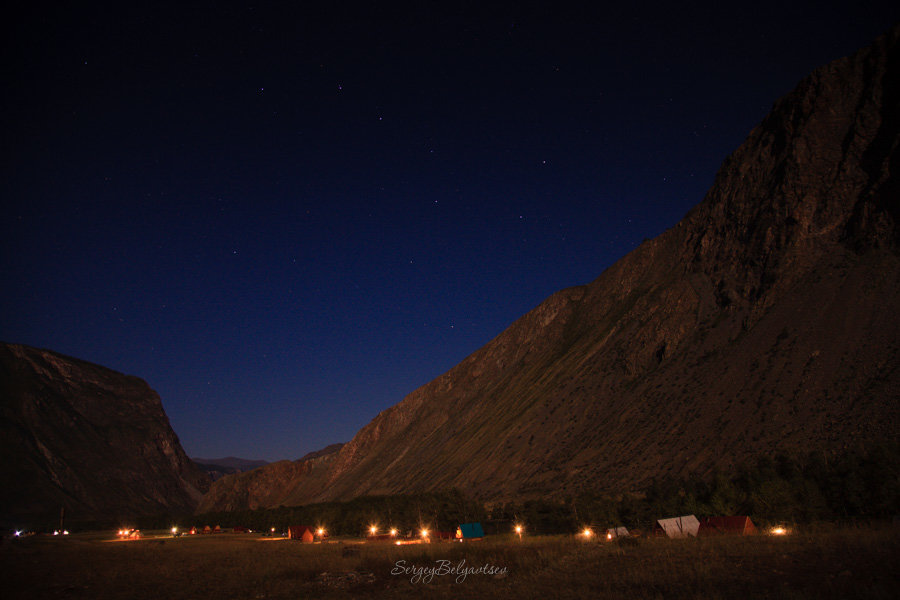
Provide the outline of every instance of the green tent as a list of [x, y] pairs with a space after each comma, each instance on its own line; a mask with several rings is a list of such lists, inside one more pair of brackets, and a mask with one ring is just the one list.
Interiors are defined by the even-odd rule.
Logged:
[[480, 523], [468, 523], [459, 525], [455, 536], [459, 539], [478, 539], [484, 537], [484, 533]]

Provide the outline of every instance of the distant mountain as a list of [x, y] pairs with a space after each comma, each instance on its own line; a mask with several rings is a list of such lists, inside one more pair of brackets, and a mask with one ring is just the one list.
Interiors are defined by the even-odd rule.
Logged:
[[261, 460], [244, 459], [230, 456], [225, 458], [215, 459], [191, 458], [196, 463], [200, 463], [208, 465], [244, 471], [267, 465], [269, 461]]
[[202, 470], [208, 474], [213, 481], [217, 480], [223, 476], [229, 474], [247, 471], [270, 464], [264, 460], [254, 460], [238, 458], [229, 456], [224, 458], [216, 459], [192, 458], [191, 460]]
[[213, 487], [203, 498], [196, 512], [223, 511], [262, 508], [281, 505], [280, 500], [298, 494], [298, 488], [303, 488], [310, 479], [320, 480], [327, 472], [344, 444], [333, 444], [321, 450], [310, 453], [295, 461], [279, 461], [247, 472], [228, 474], [217, 480]]
[[186, 456], [164, 412], [158, 395], [141, 379], [46, 350], [0, 342], [0, 452], [3, 458], [0, 464], [0, 526], [37, 527], [57, 526], [62, 508], [68, 522], [127, 520], [150, 515], [192, 512], [211, 482]]
[[760, 453], [830, 451], [897, 438], [900, 413], [900, 262], [898, 251], [900, 207], [900, 28], [894, 28], [870, 47], [816, 70], [783, 99], [724, 163], [705, 199], [674, 227], [630, 253], [588, 285], [559, 291], [457, 366], [378, 415], [335, 454], [285, 467], [280, 463], [215, 482], [200, 508], [208, 510], [297, 504], [365, 495], [423, 491], [455, 487], [486, 501], [568, 494], [585, 488], [613, 492], [638, 489], [657, 477], [707, 473]]

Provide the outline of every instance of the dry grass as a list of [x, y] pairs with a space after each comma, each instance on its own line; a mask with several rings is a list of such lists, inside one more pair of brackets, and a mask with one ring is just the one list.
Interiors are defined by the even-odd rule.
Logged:
[[[569, 537], [527, 538], [522, 542], [510, 537], [465, 544], [449, 543], [398, 547], [386, 543], [353, 545], [336, 543], [307, 545], [289, 541], [263, 541], [255, 536], [230, 534], [108, 543], [108, 534], [83, 534], [64, 539], [40, 537], [4, 542], [0, 549], [0, 575], [5, 585], [4, 598], [179, 599], [198, 598], [269, 599], [370, 597], [377, 598], [585, 598], [793, 598], [894, 598], [900, 586], [900, 532], [896, 528], [824, 530], [776, 538], [766, 536], [681, 540], [643, 539], [627, 543], [584, 543]], [[428, 582], [411, 580], [414, 574], [392, 575], [401, 560], [408, 567], [458, 566], [463, 559], [470, 569], [487, 564], [506, 569], [505, 577], [471, 573], [461, 582], [455, 574], [434, 575]]]

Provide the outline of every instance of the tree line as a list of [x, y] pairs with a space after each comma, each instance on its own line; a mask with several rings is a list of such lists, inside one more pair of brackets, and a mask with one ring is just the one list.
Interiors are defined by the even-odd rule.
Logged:
[[857, 451], [849, 450], [836, 454], [814, 452], [803, 455], [760, 456], [730, 471], [719, 470], [708, 476], [657, 480], [640, 492], [614, 495], [594, 490], [562, 498], [549, 498], [485, 505], [455, 489], [431, 493], [362, 497], [346, 502], [333, 502], [260, 510], [211, 513], [191, 518], [193, 523], [283, 531], [290, 525], [325, 526], [331, 535], [362, 535], [374, 524], [382, 534], [395, 526], [402, 534], [423, 529], [453, 531], [461, 523], [477, 521], [483, 524], [487, 533], [508, 533], [516, 523], [523, 523], [531, 534], [574, 533], [586, 525], [649, 528], [656, 519], [686, 514], [701, 516], [722, 515], [747, 515], [759, 523], [783, 522], [800, 523], [888, 518], [900, 513], [900, 443], [888, 443]]
[[238, 526], [266, 532], [274, 528], [278, 533], [293, 525], [303, 525], [325, 528], [329, 535], [364, 535], [374, 526], [379, 533], [386, 533], [393, 528], [397, 529], [399, 535], [416, 534], [424, 527], [432, 531], [455, 531], [457, 526], [462, 523], [486, 520], [487, 514], [483, 505], [455, 489], [425, 493], [382, 496], [364, 496], [345, 502], [332, 502], [268, 509], [207, 513], [196, 518], [195, 522], [226, 527]]

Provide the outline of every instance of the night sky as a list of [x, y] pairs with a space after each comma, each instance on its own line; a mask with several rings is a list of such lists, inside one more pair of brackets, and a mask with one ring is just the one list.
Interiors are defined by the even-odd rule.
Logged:
[[412, 11], [374, 2], [273, 10], [269, 4], [206, 2], [132, 8], [131, 3], [42, 5], [4, 19], [0, 339], [57, 351], [144, 378], [157, 392], [189, 456], [289, 459], [351, 437], [376, 414], [449, 369], [558, 289], [588, 283], [638, 244], [674, 225], [703, 198], [720, 164], [780, 98], [813, 68], [862, 48], [900, 18], [892, 2], [699, 4], [641, 3], [582, 12], [551, 1], [544, 7], [421, 2]]

